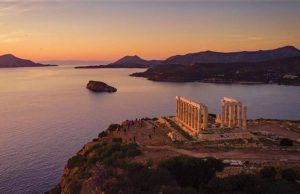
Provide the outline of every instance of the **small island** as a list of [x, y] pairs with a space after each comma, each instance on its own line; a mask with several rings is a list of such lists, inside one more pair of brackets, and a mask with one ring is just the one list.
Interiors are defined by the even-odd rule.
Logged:
[[117, 89], [103, 82], [99, 81], [95, 81], [91, 80], [87, 85], [87, 89], [91, 90], [89, 91], [98, 92], [105, 92], [112, 93], [117, 91]]

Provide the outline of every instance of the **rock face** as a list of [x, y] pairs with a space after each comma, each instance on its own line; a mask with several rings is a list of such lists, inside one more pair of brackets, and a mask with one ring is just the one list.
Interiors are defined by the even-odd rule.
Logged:
[[91, 80], [87, 85], [87, 89], [88, 89], [94, 92], [107, 92], [112, 93], [117, 91], [117, 89], [111, 86], [110, 86], [103, 82], [99, 81], [95, 81]]

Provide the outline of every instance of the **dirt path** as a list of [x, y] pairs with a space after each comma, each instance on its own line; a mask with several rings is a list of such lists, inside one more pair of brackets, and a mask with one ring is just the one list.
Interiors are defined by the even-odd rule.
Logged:
[[259, 151], [255, 150], [251, 151], [247, 150], [248, 151], [238, 150], [231, 151], [225, 152], [197, 152], [184, 149], [179, 149], [174, 147], [168, 146], [147, 146], [147, 148], [156, 150], [160, 150], [162, 149], [182, 154], [200, 158], [207, 157], [214, 157], [222, 159], [244, 160], [259, 161], [283, 161], [293, 163], [300, 163], [300, 154], [295, 152], [273, 151]]

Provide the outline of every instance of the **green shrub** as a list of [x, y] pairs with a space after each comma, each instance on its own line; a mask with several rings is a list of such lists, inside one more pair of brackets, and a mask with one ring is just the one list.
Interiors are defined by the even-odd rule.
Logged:
[[199, 194], [199, 193], [195, 188], [187, 187], [189, 188], [184, 188], [181, 192], [181, 194]]
[[149, 159], [146, 164], [147, 167], [152, 167], [153, 165], [153, 160]]
[[67, 167], [70, 169], [77, 167], [83, 166], [87, 159], [85, 159], [87, 158], [79, 154], [78, 154], [69, 159], [67, 163]]
[[291, 182], [295, 182], [297, 179], [297, 175], [295, 171], [293, 169], [289, 168], [288, 169], [284, 169], [281, 173], [281, 177], [286, 180]]
[[117, 143], [122, 143], [122, 138], [112, 138], [112, 142]]
[[284, 138], [280, 140], [280, 146], [293, 146], [293, 141], [287, 138]]
[[72, 181], [69, 186], [70, 192], [70, 193], [75, 194], [79, 194], [81, 190], [82, 185], [81, 182], [80, 182], [76, 180], [74, 181]]
[[158, 166], [160, 168], [166, 169], [174, 178], [181, 187], [189, 187], [198, 188], [199, 185], [206, 184], [215, 176], [216, 172], [223, 170], [224, 166], [223, 161], [213, 158], [206, 158], [202, 159], [186, 156], [178, 156], [171, 158], [167, 159], [160, 162]]
[[131, 189], [127, 192], [124, 193], [158, 193], [160, 190], [162, 185], [170, 185], [173, 180], [169, 173], [164, 169], [150, 169], [146, 166], [138, 163], [135, 163], [127, 165], [128, 175], [127, 173], [128, 180], [127, 184], [130, 188]]
[[113, 124], [109, 125], [109, 126], [106, 131], [108, 132], [112, 132], [118, 130], [116, 129], [120, 127], [120, 125], [118, 124]]
[[140, 155], [142, 152], [138, 149], [138, 145], [134, 143], [129, 143], [131, 144], [127, 144], [124, 149], [126, 153], [126, 156], [129, 157], [134, 157]]
[[107, 137], [107, 132], [105, 131], [103, 131], [99, 133], [98, 137], [100, 138]]
[[274, 179], [276, 175], [276, 169], [273, 167], [266, 167], [260, 170], [260, 174], [263, 178], [270, 179]]
[[215, 178], [210, 181], [208, 185], [208, 190], [209, 188], [210, 193], [241, 193], [245, 194], [256, 193], [260, 193], [259, 190], [260, 185], [261, 181], [258, 176], [250, 174], [240, 174], [236, 175], [223, 178]]
[[98, 161], [98, 158], [96, 157], [89, 157], [87, 161], [87, 162], [89, 165], [94, 164]]
[[119, 142], [118, 143], [119, 139], [115, 142], [105, 145], [103, 145], [95, 149], [96, 155], [95, 159], [91, 160], [91, 162], [93, 162], [99, 160], [105, 162], [105, 164], [110, 165], [112, 165], [116, 160], [128, 157], [134, 157], [141, 154], [141, 152], [138, 147], [137, 144], [132, 143], [128, 144], [123, 144]]

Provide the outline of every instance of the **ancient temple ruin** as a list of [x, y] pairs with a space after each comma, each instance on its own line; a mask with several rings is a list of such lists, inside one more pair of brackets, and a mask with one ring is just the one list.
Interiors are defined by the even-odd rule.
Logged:
[[219, 122], [221, 126], [221, 128], [227, 128], [225, 127], [232, 128], [237, 127], [242, 128], [246, 128], [247, 122], [247, 107], [243, 105], [240, 101], [233, 99], [225, 97], [223, 97], [223, 99], [221, 101], [221, 114], [219, 114], [216, 120], [218, 124]]
[[207, 129], [208, 117], [208, 107], [201, 103], [192, 102], [192, 101], [179, 96], [176, 96], [176, 121], [183, 125], [185, 129], [189, 134], [196, 136], [203, 130]]
[[179, 96], [176, 96], [176, 115], [175, 120], [178, 124], [182, 126], [182, 129], [189, 133], [191, 135], [197, 137], [203, 136], [203, 130], [208, 130], [208, 120], [209, 122], [209, 126], [212, 131], [218, 128], [235, 128], [246, 129], [247, 125], [247, 107], [243, 106], [242, 102], [231, 98], [223, 97], [221, 101], [221, 112], [214, 120], [213, 116], [208, 117], [208, 110], [207, 106], [201, 103], [197, 103]]

